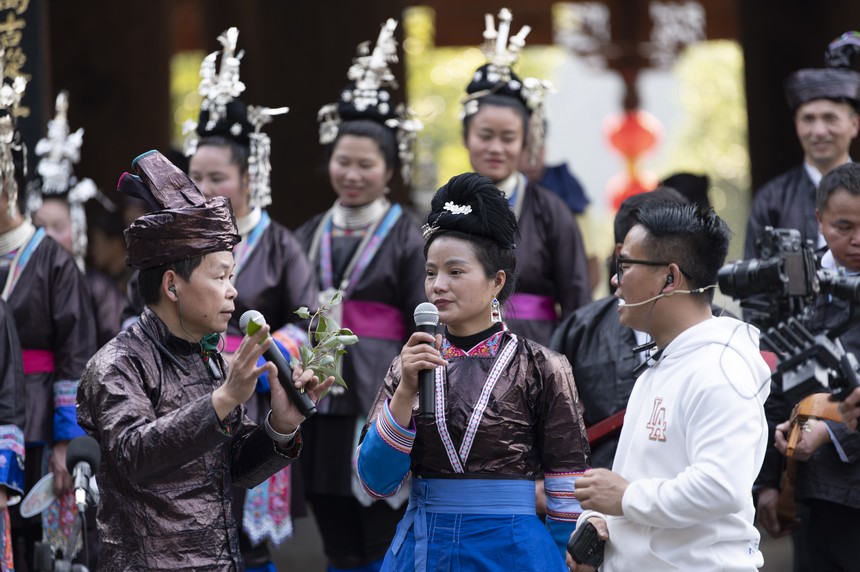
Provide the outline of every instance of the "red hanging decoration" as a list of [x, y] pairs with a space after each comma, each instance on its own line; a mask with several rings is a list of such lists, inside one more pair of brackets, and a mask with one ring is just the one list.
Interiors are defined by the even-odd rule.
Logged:
[[621, 203], [628, 197], [654, 188], [657, 178], [646, 172], [639, 172], [636, 163], [640, 157], [655, 147], [662, 132], [662, 127], [658, 119], [647, 111], [632, 109], [620, 113], [607, 116], [604, 120], [604, 132], [612, 148], [618, 151], [625, 160], [625, 172], [614, 175], [607, 184], [607, 195], [610, 199], [614, 209], [617, 210]]

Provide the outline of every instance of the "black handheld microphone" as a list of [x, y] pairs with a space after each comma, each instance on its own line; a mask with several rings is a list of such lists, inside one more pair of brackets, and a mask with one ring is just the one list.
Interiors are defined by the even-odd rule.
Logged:
[[87, 505], [87, 494], [89, 490], [89, 479], [99, 470], [101, 453], [99, 444], [94, 438], [85, 435], [77, 437], [71, 441], [68, 447], [66, 457], [66, 469], [73, 475], [75, 502], [80, 512], [85, 512]]
[[[271, 347], [263, 353], [263, 357], [275, 365], [278, 373], [278, 379], [290, 398], [305, 418], [309, 418], [317, 412], [316, 407], [309, 394], [296, 388], [292, 380], [292, 368], [273, 340]], [[265, 324], [265, 320], [260, 312], [253, 310], [248, 310], [240, 316], [239, 324], [241, 331], [247, 335], [253, 335]]]
[[[435, 419], [435, 374], [433, 369], [420, 371], [418, 383], [419, 408], [418, 417], [424, 419]], [[426, 302], [418, 305], [413, 313], [417, 331], [428, 333], [435, 336], [439, 318], [438, 310], [432, 303]]]

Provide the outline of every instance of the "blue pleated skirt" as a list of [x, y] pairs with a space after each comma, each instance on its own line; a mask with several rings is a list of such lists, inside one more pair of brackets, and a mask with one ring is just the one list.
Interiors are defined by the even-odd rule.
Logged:
[[395, 538], [385, 557], [382, 571], [448, 572], [500, 571], [568, 572], [567, 568], [554, 541], [534, 510], [534, 483], [529, 481], [491, 480], [415, 479], [407, 513], [398, 526]]

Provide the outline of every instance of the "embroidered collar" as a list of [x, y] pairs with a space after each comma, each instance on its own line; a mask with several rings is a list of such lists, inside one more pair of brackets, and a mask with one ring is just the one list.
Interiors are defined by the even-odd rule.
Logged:
[[479, 343], [469, 350], [465, 351], [451, 344], [447, 338], [443, 338], [440, 353], [445, 360], [457, 357], [495, 357], [498, 353], [501, 342], [508, 328], [505, 329], [492, 335]]

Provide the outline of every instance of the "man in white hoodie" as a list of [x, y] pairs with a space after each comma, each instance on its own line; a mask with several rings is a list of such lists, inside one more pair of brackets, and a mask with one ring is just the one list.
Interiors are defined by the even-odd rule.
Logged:
[[[732, 318], [712, 317], [710, 304], [718, 273], [727, 253], [730, 233], [725, 223], [710, 210], [704, 212], [693, 205], [646, 203], [634, 214], [637, 223], [627, 234], [619, 255], [615, 277], [621, 324], [648, 333], [656, 343], [656, 352], [650, 357], [651, 367], [635, 382], [612, 470], [592, 469], [577, 481], [576, 495], [586, 510], [577, 521], [580, 528], [589, 520], [606, 541], [603, 572], [689, 570], [753, 571], [764, 562], [758, 547], [760, 536], [753, 524], [752, 486], [761, 465], [767, 441], [767, 425], [762, 405], [769, 392], [770, 371], [759, 353], [758, 330]], [[577, 571], [590, 569], [568, 559], [568, 564]]]

